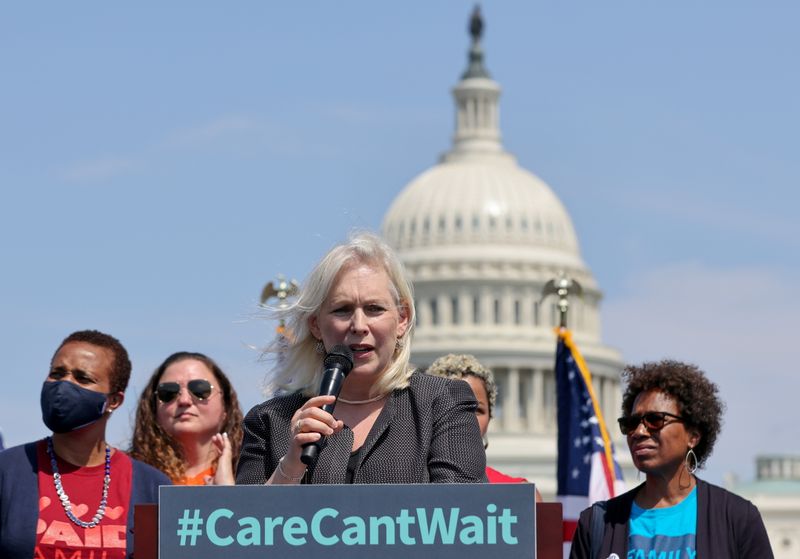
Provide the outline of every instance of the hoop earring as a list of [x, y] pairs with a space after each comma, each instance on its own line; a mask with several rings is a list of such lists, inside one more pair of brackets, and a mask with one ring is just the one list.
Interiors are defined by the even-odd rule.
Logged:
[[316, 353], [320, 355], [324, 355], [326, 352], [325, 353], [325, 348], [323, 343], [321, 340], [317, 340], [317, 341], [314, 347]]
[[697, 457], [692, 448], [689, 449], [685, 458], [685, 463], [687, 471], [691, 474], [694, 474], [698, 467], [699, 461]]

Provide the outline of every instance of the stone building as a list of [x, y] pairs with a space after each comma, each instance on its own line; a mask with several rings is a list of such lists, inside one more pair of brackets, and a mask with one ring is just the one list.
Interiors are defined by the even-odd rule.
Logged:
[[800, 456], [782, 455], [769, 455], [756, 458], [756, 479], [748, 482], [740, 482], [731, 479], [727, 484], [727, 488], [751, 501], [758, 507], [764, 521], [776, 559], [800, 559]]
[[489, 435], [488, 462], [501, 471], [534, 480], [545, 498], [554, 499], [556, 452], [556, 390], [553, 370], [556, 340], [553, 330], [558, 320], [555, 298], [541, 299], [543, 285], [562, 272], [581, 283], [584, 296], [571, 300], [569, 326], [589, 366], [605, 418], [616, 419], [621, 397], [619, 373], [623, 365], [619, 351], [602, 343], [599, 306], [603, 294], [581, 256], [578, 240], [569, 214], [553, 190], [539, 178], [521, 167], [502, 146], [499, 113], [500, 86], [488, 73], [481, 44], [480, 22], [471, 22], [472, 40], [467, 68], [453, 90], [456, 121], [452, 148], [433, 166], [416, 177], [398, 195], [386, 213], [382, 227], [385, 238], [396, 248], [414, 283], [418, 320], [412, 354], [414, 364], [423, 368], [445, 353], [471, 353], [496, 373], [500, 393]]

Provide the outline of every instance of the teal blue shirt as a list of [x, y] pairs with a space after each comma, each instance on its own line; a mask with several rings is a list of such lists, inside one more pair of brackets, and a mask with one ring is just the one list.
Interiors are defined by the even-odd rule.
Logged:
[[694, 559], [696, 554], [697, 498], [696, 486], [683, 501], [672, 507], [652, 509], [644, 509], [633, 503], [631, 512], [627, 559]]

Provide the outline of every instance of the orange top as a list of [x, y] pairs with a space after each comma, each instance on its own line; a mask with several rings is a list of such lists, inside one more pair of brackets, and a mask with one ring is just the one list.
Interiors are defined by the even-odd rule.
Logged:
[[212, 466], [202, 471], [191, 477], [183, 477], [172, 481], [176, 485], [206, 485], [206, 477], [213, 477], [215, 473], [215, 468], [216, 467]]

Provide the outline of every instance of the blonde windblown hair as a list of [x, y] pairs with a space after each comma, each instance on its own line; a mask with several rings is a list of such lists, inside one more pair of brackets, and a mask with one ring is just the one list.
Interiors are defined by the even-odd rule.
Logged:
[[393, 390], [405, 388], [413, 370], [410, 366], [410, 343], [415, 321], [415, 312], [412, 288], [401, 262], [391, 247], [376, 234], [368, 232], [355, 232], [347, 241], [332, 248], [313, 269], [303, 284], [296, 299], [284, 308], [271, 309], [271, 314], [275, 319], [284, 319], [288, 331], [285, 337], [276, 339], [267, 347], [266, 352], [276, 354], [275, 364], [265, 383], [265, 394], [269, 397], [273, 395], [300, 392], [307, 396], [317, 395], [322, 375], [322, 364], [324, 357], [316, 348], [318, 341], [312, 334], [309, 327], [309, 319], [320, 311], [336, 279], [344, 269], [356, 264], [365, 264], [385, 271], [389, 278], [391, 292], [399, 312], [404, 313], [408, 320], [408, 326], [402, 337], [398, 338], [392, 361], [376, 383], [373, 395], [387, 394]]

